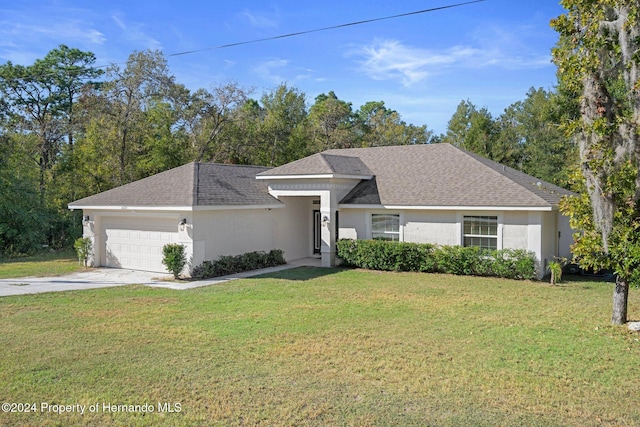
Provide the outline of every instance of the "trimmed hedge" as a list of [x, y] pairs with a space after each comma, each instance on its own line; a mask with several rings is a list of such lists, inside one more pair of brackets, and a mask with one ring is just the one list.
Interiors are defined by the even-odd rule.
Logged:
[[374, 240], [360, 240], [344, 239], [337, 242], [337, 255], [342, 261], [344, 265], [361, 268], [390, 271], [435, 272], [460, 275], [492, 276], [515, 279], [536, 279], [536, 258], [534, 253], [525, 250], [507, 249], [495, 251], [483, 250], [476, 247], [448, 246], [440, 246], [428, 244]]
[[221, 256], [217, 261], [204, 261], [201, 265], [194, 267], [191, 275], [193, 279], [199, 280], [222, 276], [286, 264], [283, 251], [278, 249], [273, 249], [268, 253], [261, 251], [256, 251], [234, 256]]

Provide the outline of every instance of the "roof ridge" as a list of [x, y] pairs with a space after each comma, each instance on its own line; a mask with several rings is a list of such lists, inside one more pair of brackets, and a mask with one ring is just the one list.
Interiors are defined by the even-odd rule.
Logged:
[[252, 165], [230, 164], [229, 163], [207, 162], [191, 162], [194, 163], [198, 163], [208, 165], [222, 166], [229, 167], [237, 167], [250, 168], [269, 169], [274, 168], [270, 166]]
[[194, 162], [193, 180], [192, 191], [192, 205], [194, 206], [198, 206], [199, 204], [199, 184], [200, 180], [199, 178], [200, 162]]
[[334, 173], [336, 172], [335, 168], [332, 166], [331, 161], [330, 163], [326, 157], [326, 156], [330, 156], [332, 155], [325, 152], [321, 152], [317, 154], [319, 154], [325, 164], [326, 165], [328, 166], [330, 170]]

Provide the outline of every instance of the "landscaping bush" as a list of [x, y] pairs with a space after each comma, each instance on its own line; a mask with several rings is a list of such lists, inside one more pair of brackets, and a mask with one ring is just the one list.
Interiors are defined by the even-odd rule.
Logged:
[[78, 257], [79, 261], [83, 264], [84, 268], [88, 266], [88, 261], [92, 254], [92, 242], [90, 238], [77, 238], [74, 243], [74, 248]]
[[256, 251], [234, 256], [225, 255], [220, 257], [215, 261], [205, 261], [200, 265], [195, 267], [192, 272], [192, 278], [199, 280], [227, 275], [285, 264], [284, 251], [277, 249], [273, 249], [268, 253], [261, 251]]
[[523, 250], [506, 249], [498, 251], [485, 250], [475, 247], [449, 246], [438, 246], [431, 244], [425, 244], [371, 240], [362, 240], [342, 239], [337, 244], [337, 255], [345, 266], [349, 266], [377, 270], [394, 271], [437, 272], [460, 275], [494, 276], [517, 279], [533, 279], [536, 275], [536, 260], [534, 253]]
[[187, 262], [185, 248], [185, 246], [180, 244], [165, 244], [163, 247], [163, 256], [162, 263], [166, 266], [168, 271], [172, 273], [175, 279], [177, 279], [184, 268]]
[[537, 262], [535, 256], [532, 252], [521, 249], [504, 249], [496, 253], [494, 264], [495, 276], [516, 279], [534, 279], [536, 276], [536, 270]]
[[376, 270], [393, 271], [429, 271], [433, 265], [430, 259], [430, 255], [434, 249], [435, 245], [377, 240], [361, 240], [343, 239], [337, 243], [337, 255], [342, 261], [344, 265]]

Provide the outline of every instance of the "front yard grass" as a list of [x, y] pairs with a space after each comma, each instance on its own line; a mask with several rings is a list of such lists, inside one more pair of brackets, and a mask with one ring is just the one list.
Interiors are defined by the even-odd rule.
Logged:
[[[640, 425], [640, 362], [639, 335], [609, 325], [612, 284], [586, 281], [567, 282], [555, 287], [545, 283], [444, 275], [302, 268], [188, 291], [177, 291], [139, 286], [0, 298], [0, 397], [3, 402], [36, 403], [36, 413], [0, 413], [0, 425], [273, 425], [524, 426], [615, 426]], [[42, 404], [85, 405], [86, 414], [42, 412]], [[108, 411], [109, 407], [150, 404], [155, 411], [121, 412]], [[631, 289], [629, 307], [631, 317], [640, 317], [640, 292]]]
[[0, 279], [25, 277], [34, 276], [56, 276], [71, 273], [82, 269], [83, 267], [79, 264], [77, 256], [73, 250], [66, 250], [64, 251], [53, 251], [33, 256], [22, 258], [0, 258]]

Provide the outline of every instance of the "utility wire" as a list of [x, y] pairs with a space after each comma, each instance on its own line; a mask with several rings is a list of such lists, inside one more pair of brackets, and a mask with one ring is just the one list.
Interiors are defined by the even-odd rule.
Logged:
[[426, 9], [400, 14], [383, 17], [364, 20], [342, 24], [320, 28], [264, 38], [209, 47], [200, 49], [181, 52], [165, 55], [169, 57], [179, 56], [196, 53], [210, 50], [214, 50], [238, 46], [274, 40], [286, 38], [313, 33], [360, 25], [374, 22], [421, 14], [446, 9], [453, 8], [475, 3], [482, 2], [486, 0], [474, 0], [461, 3]]
[[[222, 45], [187, 51], [174, 53], [165, 55], [167, 57], [173, 57], [187, 55], [206, 51], [215, 50], [251, 44], [298, 36], [313, 33], [332, 30], [342, 28], [376, 22], [432, 12], [447, 9], [459, 7], [475, 3], [486, 1], [487, 0], [473, 0], [464, 2], [426, 9], [399, 14], [347, 23], [325, 27], [285, 34], [264, 38], [226, 44]], [[7, 80], [32, 80], [38, 77], [44, 77], [47, 75], [33, 76], [9, 79]], [[94, 70], [106, 68], [110, 65], [100, 65], [89, 68]], [[126, 63], [124, 62], [120, 63], [115, 63], [115, 65], [121, 65]], [[71, 70], [66, 70], [71, 74]]]

